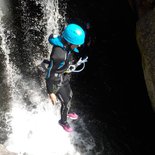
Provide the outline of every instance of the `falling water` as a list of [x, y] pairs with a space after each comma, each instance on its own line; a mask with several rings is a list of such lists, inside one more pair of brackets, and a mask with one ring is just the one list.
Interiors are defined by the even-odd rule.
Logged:
[[12, 79], [12, 63], [10, 62], [9, 53], [10, 55], [10, 50], [6, 43], [7, 41], [7, 39], [6, 32], [8, 36], [10, 32], [8, 31], [5, 32], [5, 28], [2, 22], [3, 13], [0, 9], [0, 29], [1, 45], [1, 52], [2, 52], [4, 56], [4, 61], [5, 59], [4, 63], [6, 64], [4, 64], [6, 69], [5, 70], [4, 75], [5, 73], [6, 83], [10, 86], [14, 85], [13, 84]]
[[[58, 121], [60, 118], [59, 110], [60, 112], [60, 105], [54, 106], [49, 102], [48, 96], [43, 93], [43, 89], [46, 88], [41, 88], [36, 79], [32, 76], [34, 72], [30, 73], [30, 76], [25, 76], [20, 67], [21, 63], [24, 65], [23, 61], [17, 61], [16, 57], [12, 54], [16, 53], [16, 54], [20, 55], [20, 52], [23, 52], [23, 55], [29, 58], [29, 65], [25, 67], [31, 72], [33, 67], [35, 67], [34, 62], [39, 59], [43, 59], [44, 55], [43, 49], [49, 54], [51, 48], [47, 42], [47, 38], [50, 33], [59, 34], [62, 25], [60, 24], [65, 24], [64, 16], [59, 14], [58, 0], [35, 0], [35, 6], [40, 6], [41, 10], [42, 16], [38, 21], [36, 17], [32, 19], [28, 14], [28, 1], [21, 1], [22, 15], [22, 20], [24, 24], [21, 27], [24, 31], [22, 38], [24, 44], [21, 51], [16, 48], [16, 50], [13, 49], [12, 39], [6, 38], [5, 30], [7, 32], [7, 36], [10, 35], [14, 38], [18, 38], [15, 33], [8, 31], [5, 27], [2, 20], [0, 20], [0, 34], [2, 39], [1, 42], [2, 55], [3, 53], [6, 66], [5, 69], [5, 73], [6, 74], [2, 75], [7, 77], [7, 84], [10, 89], [10, 99], [7, 103], [10, 105], [9, 112], [6, 116], [6, 123], [9, 127], [9, 131], [7, 131], [7, 138], [4, 144], [8, 150], [16, 153], [19, 155], [87, 155], [91, 155], [95, 146], [95, 143], [93, 138], [87, 129], [86, 129], [84, 121], [80, 119], [78, 124], [75, 125], [74, 122], [70, 121], [71, 126], [74, 128], [80, 128], [80, 131], [75, 131], [70, 134], [66, 132], [58, 125]], [[44, 29], [43, 33], [41, 33], [43, 39], [35, 37], [36, 32], [41, 32], [42, 26]], [[2, 19], [3, 15], [2, 11], [0, 11], [0, 19]], [[38, 40], [39, 45], [34, 43]], [[31, 40], [33, 36], [35, 40]], [[32, 51], [35, 49], [34, 54]], [[31, 33], [35, 31], [35, 34]], [[25, 53], [28, 55], [24, 55]]]

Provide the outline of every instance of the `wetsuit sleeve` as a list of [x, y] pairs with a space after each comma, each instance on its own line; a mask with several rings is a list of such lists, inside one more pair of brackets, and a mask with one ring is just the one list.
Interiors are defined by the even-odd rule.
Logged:
[[59, 82], [56, 79], [55, 74], [57, 71], [59, 67], [61, 62], [64, 61], [65, 61], [65, 54], [63, 50], [59, 47], [55, 47], [57, 48], [53, 48], [52, 53], [50, 59], [49, 72], [49, 76], [50, 77], [46, 78], [46, 85], [48, 94], [55, 93], [57, 89], [55, 86], [56, 86], [56, 82]]

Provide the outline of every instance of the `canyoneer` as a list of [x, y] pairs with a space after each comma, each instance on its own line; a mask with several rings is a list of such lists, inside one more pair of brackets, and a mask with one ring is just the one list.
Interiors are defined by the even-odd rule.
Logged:
[[[76, 24], [68, 24], [64, 29], [64, 30], [60, 36], [56, 36], [56, 37], [51, 34], [49, 37], [49, 42], [53, 47], [52, 46], [52, 51], [50, 55], [50, 60], [44, 60], [43, 63], [48, 65], [46, 77], [46, 84], [47, 92], [51, 101], [54, 106], [57, 102], [58, 99], [61, 103], [60, 114], [61, 118], [58, 123], [62, 126], [65, 131], [69, 132], [73, 131], [73, 129], [69, 124], [67, 120], [68, 118], [73, 119], [78, 119], [78, 115], [74, 112], [70, 112], [71, 106], [71, 102], [73, 94], [70, 84], [71, 74], [73, 72], [79, 72], [83, 70], [85, 65], [85, 61], [86, 63], [88, 58], [87, 56], [85, 59], [80, 58], [76, 63], [74, 59], [74, 54], [80, 53], [79, 52], [78, 46], [79, 47], [84, 44], [85, 40], [85, 32], [82, 28], [82, 27]], [[80, 70], [77, 70], [77, 67], [81, 65], [83, 65]]]

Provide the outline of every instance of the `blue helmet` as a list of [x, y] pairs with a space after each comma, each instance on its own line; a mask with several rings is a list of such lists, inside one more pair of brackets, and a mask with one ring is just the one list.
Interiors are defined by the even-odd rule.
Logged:
[[64, 30], [62, 34], [63, 38], [68, 42], [74, 45], [82, 45], [84, 43], [85, 39], [85, 33], [84, 31], [79, 25], [75, 24], [68, 24], [66, 28]]

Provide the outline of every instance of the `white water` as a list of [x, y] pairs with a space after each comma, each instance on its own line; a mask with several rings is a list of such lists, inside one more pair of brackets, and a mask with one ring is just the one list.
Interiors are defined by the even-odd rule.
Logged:
[[[10, 86], [14, 85], [13, 84], [12, 77], [13, 76], [12, 73], [13, 72], [12, 67], [12, 63], [10, 61], [9, 56], [10, 52], [9, 48], [6, 43], [7, 41], [7, 39], [5, 33], [5, 29], [2, 21], [3, 13], [0, 9], [0, 29], [1, 45], [1, 52], [4, 54], [5, 64], [4, 64], [6, 68], [5, 71], [4, 75], [5, 73], [6, 83]], [[11, 32], [7, 31], [7, 35], [8, 34]]]
[[[11, 51], [8, 47], [6, 43], [6, 37], [4, 33], [5, 29], [1, 20], [0, 27], [0, 32], [2, 39], [3, 37], [1, 47], [6, 59], [6, 73], [7, 81], [8, 85], [12, 88], [11, 95], [10, 107], [11, 107], [9, 114], [10, 116], [8, 121], [7, 119], [8, 124], [11, 128], [11, 134], [8, 135], [8, 139], [4, 145], [6, 146], [8, 150], [16, 153], [19, 155], [84, 155], [86, 154], [95, 147], [94, 141], [90, 134], [86, 129], [83, 121], [79, 119], [81, 126], [81, 131], [87, 135], [87, 137], [83, 138], [81, 133], [74, 132], [70, 134], [64, 131], [61, 126], [58, 125], [58, 121], [60, 118], [59, 110], [60, 111], [59, 106], [53, 106], [50, 102], [48, 98], [42, 94], [41, 90], [35, 81], [25, 80], [22, 75], [14, 65], [10, 62], [9, 55]], [[47, 20], [47, 34], [43, 37], [45, 37], [45, 46], [48, 46], [47, 39], [48, 35], [52, 32], [59, 34], [59, 29], [58, 19], [62, 18], [64, 20], [59, 13], [58, 2], [57, 0], [49, 0], [45, 1], [41, 0], [37, 0], [36, 3], [41, 4], [44, 9], [44, 16]], [[83, 153], [80, 153], [80, 149], [76, 150], [74, 144], [78, 145], [82, 145]], [[30, 101], [31, 105], [27, 106], [24, 97]], [[74, 128], [78, 127], [70, 121], [71, 126]], [[0, 12], [0, 20], [2, 17], [4, 13]], [[23, 0], [23, 5], [27, 5], [24, 2]], [[49, 49], [52, 47], [48, 47]]]

